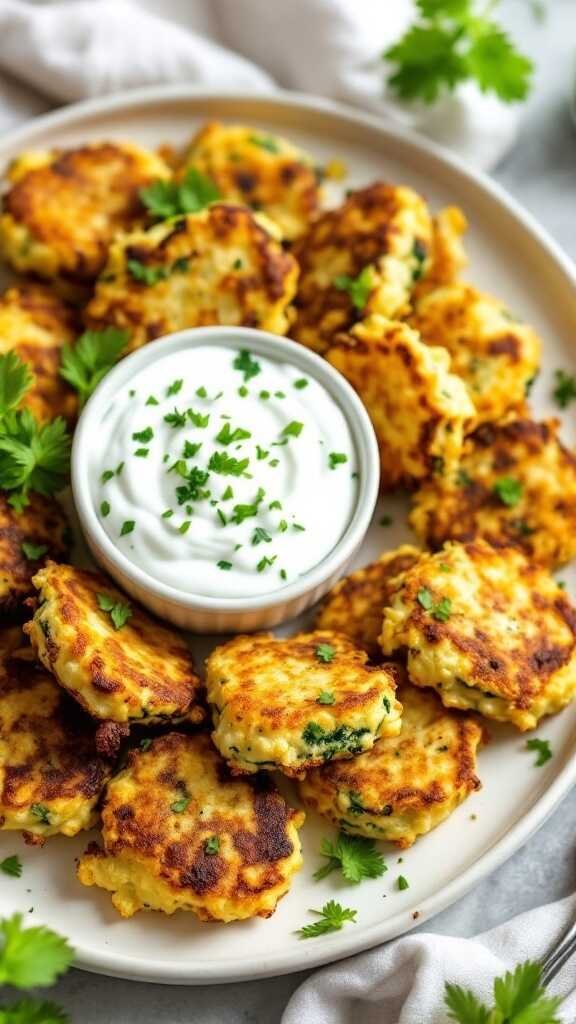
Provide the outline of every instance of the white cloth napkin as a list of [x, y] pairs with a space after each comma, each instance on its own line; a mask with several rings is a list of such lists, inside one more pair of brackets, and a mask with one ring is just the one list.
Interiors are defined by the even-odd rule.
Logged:
[[[447, 981], [472, 989], [488, 1006], [492, 1005], [492, 980], [526, 960], [540, 960], [553, 947], [576, 917], [576, 895], [520, 915], [509, 922], [472, 939], [466, 939], [423, 933], [409, 936], [318, 971], [294, 993], [283, 1015], [281, 1024], [447, 1024], [448, 1019], [444, 1004], [444, 986]], [[572, 958], [549, 987], [549, 993], [566, 998], [557, 1015], [568, 1024], [573, 1024], [576, 1019], [576, 958]]]
[[418, 105], [407, 107], [386, 93], [382, 51], [397, 39], [413, 16], [413, 0], [221, 0], [72, 0], [50, 3], [0, 0], [0, 127], [4, 129], [55, 104], [156, 83], [193, 83], [218, 89], [259, 90], [280, 86], [345, 101], [427, 134], [458, 150], [470, 163], [483, 169], [493, 168], [516, 137], [517, 111], [481, 94], [471, 82], [431, 109]]

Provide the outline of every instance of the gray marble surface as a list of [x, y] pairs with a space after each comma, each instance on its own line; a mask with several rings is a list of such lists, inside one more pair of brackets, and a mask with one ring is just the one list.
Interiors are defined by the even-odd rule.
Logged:
[[[544, 23], [535, 22], [530, 13], [528, 0], [509, 0], [504, 5], [504, 17], [525, 49], [535, 58], [539, 65], [537, 87], [525, 111], [519, 143], [495, 173], [495, 177], [538, 218], [571, 256], [576, 259], [576, 134], [568, 115], [568, 96], [576, 62], [576, 0], [547, 0], [548, 15]], [[176, 988], [108, 979], [72, 970], [50, 994], [67, 1008], [73, 1020], [87, 1024], [237, 1024], [276, 1024], [291, 993], [307, 975], [303, 973], [275, 979], [227, 986]], [[524, 910], [569, 894], [576, 887], [576, 792], [568, 797], [543, 828], [504, 866], [453, 907], [426, 924], [426, 930], [464, 936], [483, 931]]]

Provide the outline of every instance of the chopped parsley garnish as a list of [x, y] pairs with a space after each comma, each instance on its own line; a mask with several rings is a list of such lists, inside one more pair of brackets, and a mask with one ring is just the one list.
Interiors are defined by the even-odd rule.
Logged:
[[319, 881], [326, 877], [335, 870], [341, 870], [344, 879], [351, 883], [356, 884], [365, 879], [380, 877], [388, 870], [381, 852], [376, 850], [372, 839], [351, 835], [341, 832], [335, 843], [323, 838], [320, 853], [328, 860], [314, 874], [315, 880]]
[[277, 467], [279, 464], [279, 460], [276, 458], [269, 461], [269, 465], [272, 469], [273, 468]]
[[202, 442], [193, 443], [187, 440], [184, 445], [183, 454], [184, 459], [193, 458], [198, 452], [202, 446]]
[[135, 450], [134, 455], [137, 457], [147, 457], [149, 453], [149, 449], [147, 448], [140, 448]]
[[152, 743], [152, 739], [150, 737], [146, 737], [140, 741], [139, 745], [139, 749], [144, 752], [149, 749]]
[[334, 705], [336, 700], [334, 694], [328, 691], [321, 691], [316, 699], [316, 703], [323, 705]]
[[39, 820], [42, 825], [50, 825], [51, 822], [49, 810], [45, 805], [38, 803], [32, 803], [30, 809], [32, 814]]
[[329, 663], [334, 660], [336, 653], [336, 649], [331, 645], [327, 643], [320, 643], [315, 650], [315, 654], [318, 660], [324, 663]]
[[253, 145], [258, 147], [272, 154], [278, 154], [280, 151], [280, 147], [278, 141], [273, 136], [267, 135], [251, 135], [248, 141]]
[[287, 573], [285, 569], [281, 569], [279, 573], [281, 579], [285, 581], [287, 580]]
[[267, 568], [272, 566], [276, 560], [277, 556], [273, 556], [270, 558], [267, 556], [263, 556], [263, 558], [258, 562], [257, 567], [257, 571], [260, 573], [266, 570]]
[[234, 497], [234, 493], [232, 487], [228, 485], [222, 495], [221, 500], [225, 501], [230, 499]]
[[523, 495], [523, 484], [518, 480], [511, 477], [503, 477], [494, 484], [493, 489], [494, 494], [498, 497], [502, 504], [508, 507], [514, 507], [521, 499]]
[[220, 195], [219, 189], [211, 178], [193, 167], [186, 172], [185, 178], [181, 182], [159, 179], [140, 189], [139, 195], [142, 202], [152, 216], [159, 221], [174, 217], [198, 212], [219, 199]]
[[184, 520], [178, 528], [178, 532], [182, 535], [187, 533], [191, 525], [191, 520]]
[[274, 392], [275, 397], [279, 399], [283, 399], [287, 396], [284, 392], [280, 391], [275, 391], [277, 392]]
[[132, 435], [132, 440], [138, 441], [144, 444], [148, 443], [154, 436], [154, 432], [152, 428], [148, 426], [144, 429], [140, 431], [134, 432]]
[[135, 281], [149, 287], [153, 286], [169, 277], [172, 269], [161, 265], [149, 266], [136, 259], [128, 259], [126, 265], [129, 272]]
[[488, 1007], [476, 997], [474, 992], [455, 984], [446, 983], [444, 1000], [450, 1020], [463, 1024], [495, 1024], [500, 1021], [504, 1024], [561, 1024], [556, 1012], [563, 1000], [560, 996], [549, 996], [541, 982], [542, 964], [527, 961], [518, 965], [513, 972], [508, 972], [502, 977], [494, 979], [493, 987], [494, 1007]]
[[186, 412], [180, 411], [175, 407], [172, 413], [170, 413], [164, 416], [164, 421], [173, 428], [179, 428], [186, 425]]
[[209, 855], [214, 855], [218, 853], [220, 849], [220, 841], [219, 837], [214, 835], [210, 837], [205, 841], [204, 846], [204, 852]]
[[243, 264], [242, 259], [240, 258], [236, 258], [233, 264], [233, 268], [234, 270], [238, 270], [242, 268]]
[[568, 407], [576, 398], [576, 376], [569, 374], [562, 370], [555, 371], [555, 379], [556, 383], [553, 392], [553, 396], [558, 405], [563, 409]]
[[278, 530], [281, 532], [286, 532], [288, 528], [288, 524], [286, 520], [282, 519], [281, 521], [280, 519], [278, 526]]
[[195, 393], [199, 397], [204, 399], [207, 398], [208, 393], [206, 388], [203, 386], [201, 386], [197, 388]]
[[0, 863], [0, 871], [9, 876], [19, 878], [22, 874], [22, 863], [20, 859], [17, 855], [12, 855], [3, 859]]
[[194, 426], [198, 428], [205, 428], [208, 426], [210, 418], [210, 413], [204, 415], [191, 409], [187, 409], [187, 415], [189, 419]]
[[168, 508], [162, 514], [162, 518], [166, 518], [164, 519], [170, 518], [174, 515], [174, 511], [172, 509]]
[[186, 794], [181, 797], [173, 802], [170, 806], [170, 810], [175, 813], [182, 813], [186, 811], [191, 801], [191, 797]]
[[304, 427], [304, 423], [297, 421], [292, 421], [286, 425], [281, 432], [282, 436], [287, 437], [299, 437]]
[[224, 560], [221, 560], [217, 562], [217, 566], [219, 569], [227, 571], [232, 569], [232, 563], [228, 561]]
[[409, 883], [404, 875], [400, 875], [397, 880], [397, 884], [398, 890], [403, 891], [409, 889]]
[[30, 561], [35, 561], [41, 558], [48, 550], [48, 545], [36, 544], [25, 541], [21, 543], [21, 549], [26, 559]]
[[269, 391], [267, 390], [261, 390], [259, 393], [259, 398], [263, 400], [268, 400], [271, 396]]
[[147, 400], [145, 404], [147, 405], [145, 406], [157, 406], [159, 403], [157, 399], [152, 395], [150, 395]]
[[269, 510], [282, 510], [282, 505], [280, 501], [278, 500], [273, 500], [269, 505]]
[[345, 453], [330, 452], [329, 455], [329, 466], [331, 470], [335, 469], [337, 465], [346, 463], [348, 461], [348, 457]]
[[302, 525], [298, 523], [293, 523], [292, 526], [293, 529], [300, 532], [304, 532], [306, 528]]
[[269, 454], [269, 450], [264, 450], [259, 444], [256, 447], [257, 456], [257, 460], [260, 461], [265, 460]]
[[212, 454], [208, 463], [208, 469], [220, 475], [247, 476], [246, 470], [249, 464], [249, 458], [239, 459], [229, 455], [225, 452], [216, 452]]
[[310, 913], [318, 915], [319, 920], [309, 925], [304, 926], [297, 931], [300, 937], [305, 939], [320, 936], [327, 933], [341, 930], [345, 922], [356, 922], [357, 911], [349, 908], [344, 908], [334, 900], [330, 900], [319, 910], [310, 909]]
[[111, 508], [110, 503], [105, 500], [101, 502], [100, 509], [100, 513], [103, 518], [108, 516], [110, 512]]
[[225, 515], [222, 511], [222, 510], [218, 508], [217, 510], [217, 514], [220, 521], [223, 526], [227, 526], [227, 519]]
[[243, 385], [241, 385], [238, 389], [238, 393], [240, 397], [245, 397], [249, 394], [249, 390]]
[[293, 382], [293, 387], [300, 390], [303, 389], [309, 385], [309, 380], [305, 378], [299, 378]]
[[241, 372], [244, 377], [244, 381], [247, 381], [259, 374], [261, 371], [261, 365], [253, 359], [249, 351], [245, 350], [241, 350], [239, 354], [235, 358], [233, 362], [233, 367]]
[[66, 344], [62, 346], [61, 355], [60, 376], [68, 382], [78, 393], [81, 407], [103, 378], [116, 363], [129, 340], [129, 332], [111, 326], [99, 331], [87, 331], [80, 336], [73, 347]]
[[170, 397], [175, 395], [179, 393], [182, 388], [184, 382], [183, 379], [176, 379], [170, 384], [166, 390], [166, 397]]
[[216, 436], [215, 440], [219, 443], [226, 445], [249, 438], [252, 436], [250, 431], [240, 427], [234, 429], [232, 430], [228, 421], [222, 427]]
[[232, 521], [237, 524], [242, 523], [245, 519], [256, 516], [258, 513], [259, 504], [264, 496], [264, 492], [260, 489], [254, 503], [250, 504], [238, 504], [234, 506], [233, 511]]
[[135, 527], [135, 520], [127, 520], [123, 522], [120, 533], [120, 536], [124, 536], [132, 533]]
[[450, 617], [452, 610], [452, 603], [450, 598], [446, 597], [441, 598], [439, 601], [435, 601], [430, 591], [426, 587], [421, 587], [417, 594], [417, 598], [418, 602], [425, 611], [431, 612], [433, 618], [441, 622], [446, 622]]
[[335, 278], [333, 283], [337, 290], [344, 291], [348, 294], [353, 305], [359, 311], [364, 310], [375, 284], [372, 266], [366, 266], [355, 279], [347, 275], [340, 275]]
[[111, 470], [106, 470], [102, 472], [100, 480], [101, 479], [102, 484], [107, 482], [114, 477], [115, 473]]
[[103, 593], [98, 593], [96, 595], [99, 608], [109, 614], [115, 630], [120, 630], [130, 618], [133, 613], [130, 605], [115, 600], [111, 595]]
[[527, 750], [537, 751], [537, 757], [534, 763], [537, 766], [543, 766], [548, 760], [552, 758], [552, 753], [549, 740], [544, 740], [536, 738], [527, 739], [526, 746]]
[[252, 545], [256, 546], [257, 545], [264, 542], [268, 543], [272, 541], [272, 538], [268, 532], [264, 528], [260, 527], [256, 527], [252, 536], [251, 541]]

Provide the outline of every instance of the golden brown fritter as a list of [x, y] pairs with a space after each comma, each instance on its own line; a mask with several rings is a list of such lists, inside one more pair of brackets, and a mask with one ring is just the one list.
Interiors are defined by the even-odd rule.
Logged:
[[419, 836], [429, 832], [449, 816], [470, 793], [481, 787], [476, 772], [476, 751], [482, 739], [483, 730], [474, 717], [445, 709], [434, 693], [404, 684], [399, 690], [403, 711], [401, 732], [397, 737], [381, 740], [369, 751], [349, 762], [334, 762], [308, 773], [298, 788], [304, 803], [332, 821], [343, 831], [376, 839], [390, 841], [400, 848], [410, 847]]
[[469, 544], [449, 543], [436, 555], [423, 554], [414, 566], [398, 576], [384, 616], [381, 644], [385, 655], [406, 652], [408, 676], [415, 685], [435, 688], [445, 706], [476, 710], [490, 719], [511, 722], [522, 731], [534, 728], [542, 717], [556, 712], [570, 702], [576, 694], [576, 607], [545, 569], [534, 566], [516, 547], [494, 549], [482, 539]]
[[340, 335], [326, 354], [328, 361], [343, 374], [359, 394], [371, 418], [379, 444], [382, 477], [381, 485], [384, 491], [435, 474], [450, 473], [457, 464], [461, 454], [465, 428], [474, 416], [474, 408], [460, 379], [450, 372], [450, 358], [446, 349], [424, 346], [418, 336], [407, 324], [372, 316], [353, 327], [349, 335]]
[[370, 748], [379, 737], [396, 734], [400, 728], [401, 705], [395, 699], [396, 676], [392, 667], [368, 667], [366, 652], [356, 649], [346, 636], [329, 631], [318, 631], [282, 639], [266, 634], [238, 636], [214, 650], [207, 660], [207, 696], [212, 708], [215, 729], [212, 735], [215, 744], [235, 774], [278, 769], [290, 776], [300, 777], [306, 770], [331, 758], [348, 758]]
[[47, 558], [64, 558], [68, 554], [70, 538], [69, 527], [63, 510], [57, 501], [31, 492], [28, 506], [18, 513], [8, 502], [9, 495], [0, 493], [0, 613], [4, 616], [22, 613], [23, 602], [34, 592], [32, 577], [45, 562]]
[[248, 208], [217, 203], [200, 212], [122, 237], [111, 246], [108, 264], [97, 284], [95, 294], [87, 309], [88, 326], [100, 328], [110, 325], [130, 331], [132, 349], [161, 336], [184, 328], [219, 324], [257, 327], [278, 334], [286, 333], [289, 323], [287, 310], [295, 292], [298, 270], [294, 260], [255, 218]]
[[[95, 718], [105, 722], [96, 735], [99, 748], [105, 753], [114, 753], [122, 737], [127, 735], [130, 723], [152, 724], [170, 717], [186, 715], [189, 721], [200, 722], [205, 715], [198, 703], [200, 686], [189, 649], [183, 637], [154, 620], [129, 600], [101, 574], [49, 562], [32, 580], [40, 598], [33, 619], [25, 627], [41, 662], [67, 691]], [[111, 611], [102, 610], [99, 594], [131, 612], [124, 624], [116, 628]]]
[[113, 905], [126, 918], [143, 909], [160, 910], [169, 915], [179, 909], [193, 912], [202, 920], [229, 921], [271, 916], [302, 863], [298, 833], [305, 815], [292, 809], [266, 777], [260, 776], [254, 781], [232, 779], [206, 734], [189, 736], [174, 732], [154, 740], [147, 750], [132, 751], [126, 768], [110, 783], [102, 812], [104, 850], [93, 844], [79, 862], [78, 876], [83, 885], [97, 885], [111, 892]]
[[461, 238], [467, 230], [467, 221], [463, 212], [457, 207], [450, 206], [441, 210], [433, 218], [432, 241], [429, 261], [425, 274], [420, 277], [415, 286], [412, 298], [417, 299], [431, 290], [444, 285], [450, 285], [458, 279], [460, 273], [468, 261]]
[[540, 340], [532, 328], [513, 318], [501, 301], [466, 284], [458, 283], [431, 290], [417, 301], [409, 322], [426, 344], [443, 346], [451, 353], [451, 371], [461, 377], [475, 406], [477, 424], [497, 420], [512, 410], [519, 410], [524, 406], [527, 391], [539, 368], [541, 349]]
[[61, 834], [71, 836], [94, 825], [97, 819], [96, 805], [110, 772], [110, 766], [96, 754], [94, 724], [63, 692], [52, 677], [35, 663], [32, 651], [18, 627], [0, 630], [0, 830], [23, 830], [27, 842], [42, 844], [46, 837]]
[[466, 439], [459, 469], [453, 474], [428, 480], [415, 495], [410, 522], [417, 535], [435, 550], [449, 539], [465, 541], [481, 535], [494, 546], [517, 544], [538, 564], [554, 568], [576, 556], [576, 458], [561, 443], [557, 436], [559, 425], [557, 420], [538, 422], [527, 419], [518, 419], [499, 424], [486, 424]]
[[319, 187], [312, 159], [285, 139], [250, 127], [207, 122], [192, 141], [185, 158], [181, 174], [193, 167], [213, 180], [223, 200], [246, 205], [269, 216], [279, 227], [283, 237], [290, 241], [300, 236], [319, 209]]
[[35, 378], [33, 385], [22, 402], [22, 406], [30, 409], [39, 421], [46, 421], [60, 415], [71, 421], [77, 414], [78, 404], [76, 394], [60, 375], [60, 362], [62, 345], [73, 343], [79, 331], [74, 310], [50, 289], [42, 284], [26, 281], [9, 289], [0, 296], [0, 355], [14, 352], [30, 366]]
[[326, 352], [340, 331], [349, 330], [356, 321], [374, 313], [387, 317], [396, 317], [408, 311], [409, 297], [416, 281], [426, 272], [432, 237], [432, 223], [424, 200], [410, 188], [377, 183], [352, 193], [342, 206], [321, 214], [312, 224], [308, 232], [298, 241], [293, 250], [301, 270], [296, 303], [297, 317], [290, 333], [294, 339], [320, 353]]
[[379, 639], [382, 626], [383, 608], [387, 604], [390, 582], [399, 573], [410, 567], [420, 555], [421, 551], [410, 545], [404, 545], [397, 549], [383, 554], [374, 562], [339, 580], [323, 601], [316, 616], [314, 628], [339, 632], [349, 637], [355, 645], [366, 651], [372, 660], [381, 660], [382, 656]]
[[3, 201], [3, 213], [0, 219], [0, 247], [7, 261], [19, 272], [34, 272], [45, 278], [61, 278], [83, 284], [90, 283], [100, 272], [106, 260], [108, 248], [115, 234], [131, 228], [145, 216], [138, 194], [140, 189], [154, 179], [169, 177], [169, 169], [157, 155], [132, 143], [102, 142], [64, 151], [60, 150], [22, 154], [12, 165], [8, 174], [10, 187]]

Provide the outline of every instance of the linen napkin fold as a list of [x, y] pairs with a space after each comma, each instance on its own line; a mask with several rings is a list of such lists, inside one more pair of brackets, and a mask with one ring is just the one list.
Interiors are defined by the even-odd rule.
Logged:
[[[576, 894], [565, 899], [532, 910], [474, 938], [466, 939], [424, 932], [408, 936], [319, 970], [294, 993], [283, 1014], [281, 1024], [426, 1024], [447, 1024], [448, 1019], [444, 1004], [444, 986], [447, 981], [469, 988], [488, 1005], [492, 1005], [492, 980], [526, 960], [540, 960], [551, 950], [576, 917]], [[550, 986], [550, 994], [561, 995], [565, 999], [557, 1015], [567, 1024], [576, 1022], [576, 957], [567, 963]]]
[[470, 82], [431, 109], [423, 105], [405, 105], [386, 93], [382, 51], [399, 38], [414, 14], [413, 0], [220, 0], [79, 0], [40, 3], [23, 0], [0, 0], [0, 127], [6, 128], [57, 103], [73, 101], [141, 86], [166, 83], [192, 83], [215, 89], [246, 91], [284, 87], [351, 103], [393, 122], [422, 131], [455, 148], [474, 165], [486, 169], [494, 166], [516, 135], [517, 112], [482, 93]]

